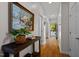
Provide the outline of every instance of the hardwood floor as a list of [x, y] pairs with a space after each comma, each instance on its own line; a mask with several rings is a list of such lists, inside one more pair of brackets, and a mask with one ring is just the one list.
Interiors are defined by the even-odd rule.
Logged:
[[59, 47], [58, 40], [55, 39], [55, 38], [51, 38], [47, 40], [47, 43], [41, 46], [41, 57], [69, 57], [69, 55], [64, 53], [60, 53]]

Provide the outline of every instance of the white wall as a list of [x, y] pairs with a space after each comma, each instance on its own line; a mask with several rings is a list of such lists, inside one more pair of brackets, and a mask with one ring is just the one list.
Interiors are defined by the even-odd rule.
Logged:
[[69, 24], [68, 26], [69, 22], [69, 3], [68, 2], [65, 2], [61, 3], [61, 51], [67, 53], [69, 52]]
[[1, 47], [4, 43], [3, 42], [5, 35], [8, 31], [8, 3], [0, 3], [0, 49], [1, 51]]
[[[0, 52], [1, 50], [0, 54], [2, 54], [1, 51], [2, 53], [1, 48], [1, 47], [4, 43], [3, 42], [7, 32], [8, 32], [8, 2], [4, 3], [5, 2], [1, 2], [0, 5]], [[34, 30], [35, 31], [31, 33], [34, 35], [41, 35], [38, 33], [41, 28], [39, 30], [38, 27], [40, 24], [37, 22], [39, 22], [39, 18], [38, 15], [35, 15], [34, 24], [35, 22], [34, 27], [35, 25]], [[32, 46], [27, 47], [29, 48], [23, 50], [23, 51], [20, 52], [20, 56], [23, 56], [29, 51], [30, 54], [32, 50]], [[25, 7], [29, 9], [29, 5], [28, 7], [27, 4], [22, 2], [19, 3], [21, 4]], [[38, 43], [37, 45], [36, 43], [37, 47], [36, 45], [37, 48], [34, 50], [38, 51]]]

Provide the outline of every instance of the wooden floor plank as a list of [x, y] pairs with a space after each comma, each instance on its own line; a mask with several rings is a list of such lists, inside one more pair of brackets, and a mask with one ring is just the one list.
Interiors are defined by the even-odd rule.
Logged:
[[68, 57], [70, 56], [64, 53], [60, 53], [59, 44], [58, 45], [58, 40], [57, 40], [54, 38], [49, 38], [51, 39], [47, 39], [47, 43], [41, 46], [41, 57]]

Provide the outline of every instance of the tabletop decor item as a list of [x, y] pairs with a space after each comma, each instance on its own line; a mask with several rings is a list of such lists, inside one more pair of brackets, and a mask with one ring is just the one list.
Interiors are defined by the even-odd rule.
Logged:
[[10, 32], [14, 37], [16, 44], [21, 44], [26, 42], [26, 38], [28, 37], [25, 36], [31, 34], [31, 32], [27, 30], [25, 29], [27, 28], [20, 28], [22, 29], [14, 30], [13, 30]]

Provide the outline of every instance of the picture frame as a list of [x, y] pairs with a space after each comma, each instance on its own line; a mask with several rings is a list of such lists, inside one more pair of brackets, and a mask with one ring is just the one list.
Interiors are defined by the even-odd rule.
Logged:
[[34, 13], [33, 13], [26, 8], [24, 6], [17, 2], [9, 2], [8, 5], [8, 11], [9, 13], [8, 14], [9, 18], [8, 16], [9, 20], [8, 21], [9, 25], [8, 23], [9, 27], [8, 25], [9, 29], [9, 32], [13, 30], [14, 29], [18, 29], [25, 28], [29, 31], [34, 31]]

